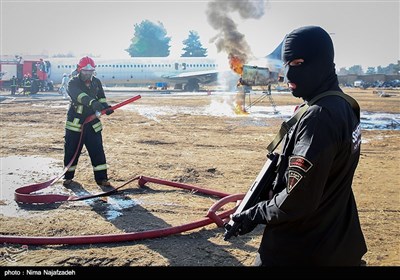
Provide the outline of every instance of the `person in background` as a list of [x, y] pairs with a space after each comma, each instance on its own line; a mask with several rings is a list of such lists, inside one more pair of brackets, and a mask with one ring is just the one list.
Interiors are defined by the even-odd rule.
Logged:
[[[109, 115], [114, 112], [107, 103], [104, 91], [100, 80], [93, 76], [95, 68], [95, 64], [92, 58], [86, 56], [80, 59], [77, 69], [78, 74], [72, 77], [68, 83], [67, 92], [71, 100], [70, 106], [67, 115], [65, 130], [64, 159], [64, 167], [69, 164], [77, 150], [77, 156], [65, 174], [63, 185], [67, 187], [72, 183], [79, 158], [83, 145], [86, 147], [92, 163], [95, 181], [100, 186], [108, 186], [112, 187], [108, 179], [106, 158], [103, 146], [102, 133], [102, 123], [98, 117], [86, 124], [84, 130], [82, 125], [87, 117], [106, 109], [106, 114]], [[81, 131], [83, 131], [82, 143], [78, 147]]]
[[353, 106], [342, 96], [346, 96], [339, 87], [335, 68], [333, 43], [328, 33], [319, 26], [306, 26], [294, 30], [285, 37], [282, 55], [285, 71], [285, 78], [291, 92], [296, 97], [302, 98], [305, 103], [330, 90], [341, 94], [335, 95], [327, 95], [312, 103], [303, 116], [285, 137], [271, 196], [266, 198], [247, 210], [232, 216], [233, 221], [241, 223], [238, 234], [242, 235], [250, 232], [259, 224], [265, 224], [263, 235], [254, 264], [258, 266], [359, 266], [365, 264], [362, 258], [367, 249], [360, 223], [355, 199], [352, 189], [353, 177], [360, 158], [361, 136], [359, 110], [353, 110]]
[[70, 79], [66, 73], [64, 73], [63, 76], [61, 83], [60, 90], [59, 89], [60, 94], [62, 94], [64, 99], [67, 99], [68, 98], [67, 89], [68, 84], [69, 80]]
[[31, 88], [32, 82], [31, 78], [29, 74], [25, 74], [22, 82], [23, 86], [23, 94], [26, 95], [30, 95], [31, 91]]
[[13, 75], [11, 79], [10, 78], [10, 83], [11, 95], [15, 95], [17, 87], [18, 82], [17, 78]]

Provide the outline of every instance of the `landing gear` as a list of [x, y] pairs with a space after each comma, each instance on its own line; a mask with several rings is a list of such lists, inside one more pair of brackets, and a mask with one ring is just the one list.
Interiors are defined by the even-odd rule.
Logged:
[[196, 79], [190, 79], [186, 85], [184, 86], [184, 90], [187, 91], [191, 92], [195, 92], [199, 91], [199, 81]]

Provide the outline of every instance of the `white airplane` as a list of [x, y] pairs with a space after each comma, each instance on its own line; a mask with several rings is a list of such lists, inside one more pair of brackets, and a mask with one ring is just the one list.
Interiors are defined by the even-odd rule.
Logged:
[[[96, 75], [105, 85], [130, 84], [150, 85], [153, 86], [158, 85], [162, 86], [170, 83], [174, 84], [176, 89], [183, 89], [187, 91], [197, 91], [199, 88], [199, 84], [207, 84], [217, 81], [218, 73], [218, 65], [216, 61], [212, 59], [204, 57], [182, 57], [174, 59], [167, 57], [136, 57], [138, 58], [120, 59], [110, 59], [94, 58], [96, 65]], [[59, 85], [64, 74], [69, 74], [76, 69], [76, 65], [79, 59], [75, 58], [49, 58], [50, 66], [48, 72], [48, 79]]]
[[[173, 84], [175, 89], [182, 89], [186, 91], [199, 91], [199, 84], [209, 84], [218, 81], [218, 74], [229, 72], [234, 73], [230, 70], [222, 70], [217, 61], [217, 60], [205, 57], [180, 57], [175, 59], [167, 57], [135, 57], [127, 59], [114, 59], [94, 58], [96, 65], [96, 76], [106, 85], [126, 85], [137, 84], [147, 86], [156, 86], [163, 87], [167, 85]], [[280, 59], [282, 42], [272, 53], [263, 58], [258, 59], [248, 64], [250, 68], [268, 69], [268, 73], [263, 72], [263, 76], [268, 75], [267, 83], [276, 82], [282, 71], [282, 62]], [[80, 58], [48, 58], [48, 80], [50, 80], [55, 84], [60, 84], [63, 74], [69, 74], [74, 71]]]

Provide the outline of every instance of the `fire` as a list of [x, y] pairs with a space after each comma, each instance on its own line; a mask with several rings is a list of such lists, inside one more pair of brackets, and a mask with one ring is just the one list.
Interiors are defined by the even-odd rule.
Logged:
[[242, 74], [243, 70], [243, 61], [238, 57], [231, 54], [229, 56], [229, 64], [231, 69], [236, 73], [240, 75]]
[[[239, 90], [237, 93], [236, 98], [236, 104], [234, 110], [235, 113], [239, 115], [249, 114], [248, 113], [245, 109], [245, 95], [244, 91]], [[229, 57], [229, 64], [231, 69], [236, 73], [240, 75], [242, 75], [243, 71], [243, 67], [244, 61], [243, 63], [242, 59], [237, 56], [230, 54]], [[240, 78], [237, 84], [237, 88], [241, 86], [241, 80]]]
[[245, 95], [244, 91], [240, 90], [238, 90], [236, 96], [234, 112], [238, 115], [247, 115], [248, 113], [245, 108]]

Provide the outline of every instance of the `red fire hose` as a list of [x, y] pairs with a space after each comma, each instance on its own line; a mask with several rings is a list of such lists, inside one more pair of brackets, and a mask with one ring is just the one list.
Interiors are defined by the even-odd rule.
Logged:
[[233, 213], [236, 207], [232, 209], [224, 211], [218, 214], [216, 212], [224, 205], [231, 202], [236, 202], [244, 198], [244, 194], [229, 195], [225, 193], [215, 191], [190, 185], [183, 184], [155, 178], [142, 176], [138, 176], [126, 182], [111, 192], [114, 192], [120, 188], [137, 179], [139, 186], [144, 186], [147, 182], [166, 185], [206, 194], [217, 196], [222, 198], [212, 205], [209, 209], [205, 218], [189, 223], [178, 226], [140, 232], [123, 233], [117, 234], [93, 235], [55, 237], [50, 237], [14, 236], [0, 235], [0, 242], [3, 243], [22, 244], [27, 245], [43, 245], [66, 244], [72, 245], [81, 244], [112, 243], [117, 242], [121, 242], [162, 237], [186, 231], [205, 226], [212, 223], [215, 223], [219, 226], [223, 226], [223, 224], [229, 220], [229, 215]]

